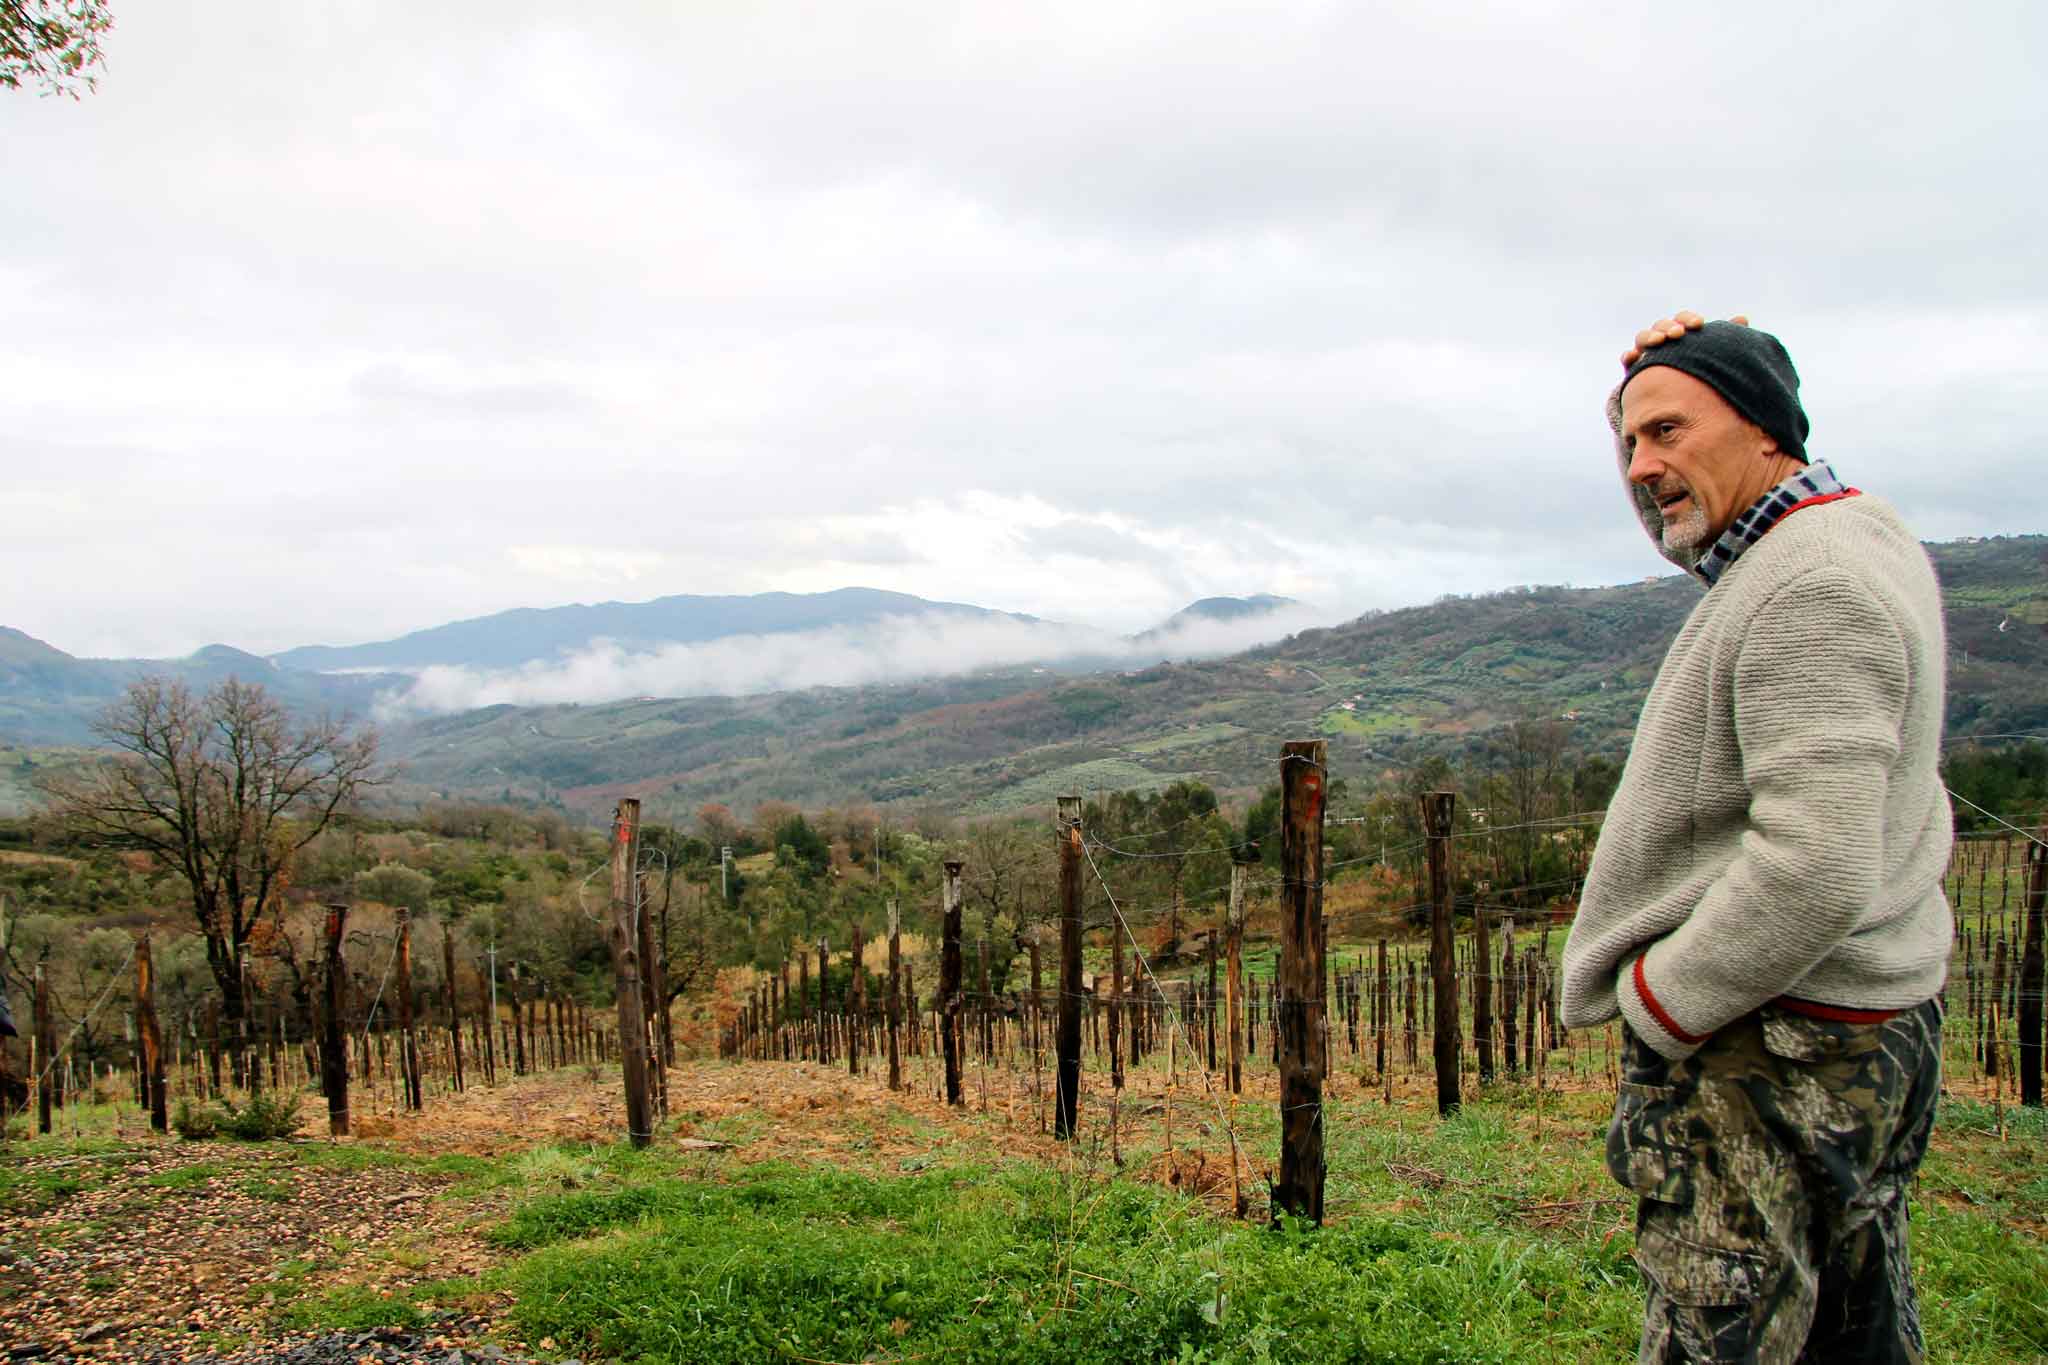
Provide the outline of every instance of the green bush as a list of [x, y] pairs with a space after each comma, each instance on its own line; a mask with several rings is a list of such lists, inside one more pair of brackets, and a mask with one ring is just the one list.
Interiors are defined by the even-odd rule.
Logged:
[[181, 1138], [189, 1140], [207, 1140], [218, 1136], [221, 1116], [219, 1110], [207, 1105], [193, 1105], [189, 1100], [181, 1098], [175, 1106], [170, 1119], [171, 1125]]
[[299, 1125], [301, 1096], [297, 1093], [273, 1092], [251, 1096], [246, 1104], [238, 1108], [230, 1101], [224, 1101], [221, 1128], [228, 1136], [244, 1141], [264, 1141], [294, 1136]]
[[194, 1105], [182, 1099], [177, 1103], [171, 1119], [172, 1128], [182, 1137], [191, 1140], [203, 1140], [223, 1136], [253, 1142], [287, 1138], [295, 1135], [300, 1119], [300, 1097], [296, 1094], [273, 1093], [252, 1096], [242, 1107], [225, 1098], [219, 1105]]

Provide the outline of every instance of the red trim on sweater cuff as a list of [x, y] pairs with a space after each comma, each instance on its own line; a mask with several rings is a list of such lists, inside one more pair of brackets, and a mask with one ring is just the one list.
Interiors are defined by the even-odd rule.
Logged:
[[1828, 503], [1845, 498], [1861, 495], [1861, 490], [1851, 487], [1838, 492], [1816, 495], [1796, 502], [1780, 514], [1780, 519], [1804, 508]]
[[1703, 1043], [1708, 1035], [1696, 1035], [1684, 1031], [1653, 994], [1647, 984], [1644, 973], [1643, 957], [1639, 956], [1635, 961], [1632, 973], [1633, 984], [1646, 1009], [1663, 1029], [1680, 1042], [1690, 1046]]
[[1873, 1024], [1885, 1022], [1903, 1011], [1897, 1010], [1871, 1010], [1831, 1005], [1787, 996], [1779, 996], [1771, 1003], [1795, 1014], [1829, 1021], [1856, 1024]]

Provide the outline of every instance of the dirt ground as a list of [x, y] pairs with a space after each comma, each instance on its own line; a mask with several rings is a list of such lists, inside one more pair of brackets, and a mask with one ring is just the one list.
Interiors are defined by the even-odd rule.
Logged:
[[[132, 1107], [55, 1155], [0, 1152], [35, 1197], [0, 1216], [0, 1348], [15, 1359], [182, 1360], [288, 1336], [279, 1306], [299, 1297], [353, 1287], [375, 1296], [486, 1271], [503, 1256], [481, 1233], [522, 1189], [441, 1198], [464, 1174], [420, 1165], [447, 1156], [499, 1157], [550, 1144], [609, 1143], [626, 1129], [623, 1097], [615, 1076], [571, 1067], [453, 1093], [430, 1093], [425, 1112], [361, 1114], [349, 1138], [327, 1139], [324, 1113], [309, 1103], [299, 1139], [288, 1143], [191, 1142], [153, 1134]], [[655, 1143], [686, 1174], [702, 1170], [709, 1150], [729, 1151], [742, 1160], [847, 1161], [895, 1169], [967, 1143], [988, 1152], [1061, 1159], [1067, 1148], [1040, 1134], [1029, 1078], [966, 1070], [967, 1107], [953, 1111], [936, 1097], [937, 1063], [908, 1059], [909, 1093], [890, 1095], [875, 1074], [852, 1079], [841, 1066], [688, 1064], [669, 1072], [671, 1121]], [[1227, 1140], [1212, 1157], [1195, 1151], [1144, 1175], [1210, 1188], [1227, 1207]], [[504, 1305], [470, 1295], [447, 1307], [464, 1321], [439, 1344], [472, 1345], [493, 1333]], [[1125, 1121], [1162, 1123], [1164, 1090], [1137, 1077]], [[1180, 1095], [1184, 1141], [1200, 1138], [1186, 1095]], [[372, 1165], [391, 1153], [407, 1161]]]

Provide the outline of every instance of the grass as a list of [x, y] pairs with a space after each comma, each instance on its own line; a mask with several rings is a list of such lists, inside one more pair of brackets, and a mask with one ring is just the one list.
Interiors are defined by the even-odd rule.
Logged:
[[673, 1181], [600, 1195], [557, 1196], [524, 1209], [501, 1232], [509, 1245], [540, 1248], [512, 1271], [520, 1329], [599, 1355], [702, 1361], [926, 1355], [956, 1361], [1383, 1359], [1458, 1361], [1609, 1358], [1633, 1311], [1632, 1273], [1613, 1248], [1523, 1245], [1496, 1230], [1450, 1236], [1420, 1217], [1352, 1218], [1321, 1232], [1216, 1223], [1179, 1196], [1146, 1184], [1075, 1179], [1038, 1165], [1020, 1164], [898, 1179], [773, 1166], [744, 1169], [733, 1182]]
[[[622, 1148], [552, 1149], [519, 1159], [520, 1169], [581, 1182], [533, 1194], [492, 1233], [516, 1258], [502, 1273], [521, 1335], [585, 1355], [666, 1361], [945, 1359], [951, 1361], [1616, 1360], [1632, 1351], [1641, 1303], [1626, 1201], [1606, 1182], [1597, 1139], [1605, 1104], [1598, 1096], [1548, 1096], [1539, 1121], [1536, 1096], [1503, 1086], [1446, 1123], [1426, 1111], [1354, 1101], [1329, 1113], [1331, 1224], [1320, 1231], [1225, 1221], [1162, 1186], [1092, 1171], [1084, 1154], [1064, 1168], [973, 1153], [889, 1163], [877, 1172], [731, 1161], [696, 1179], [675, 1175], [672, 1161]], [[1923, 1196], [1914, 1213], [1915, 1254], [1932, 1358], [1969, 1363], [2028, 1359], [2048, 1349], [2048, 1247], [1994, 1212]], [[2010, 1162], [1977, 1140], [1974, 1111], [1957, 1105], [1964, 1164], [2011, 1209], [2037, 1181], [2041, 1144], [2020, 1140]], [[1274, 1122], [1260, 1107], [1242, 1114], [1242, 1137], [1269, 1146]], [[1144, 1168], [1158, 1149], [1127, 1146], [1129, 1167]]]
[[213, 1162], [198, 1162], [193, 1164], [155, 1173], [145, 1178], [145, 1183], [153, 1187], [169, 1189], [189, 1189], [201, 1186], [225, 1173], [225, 1167]]

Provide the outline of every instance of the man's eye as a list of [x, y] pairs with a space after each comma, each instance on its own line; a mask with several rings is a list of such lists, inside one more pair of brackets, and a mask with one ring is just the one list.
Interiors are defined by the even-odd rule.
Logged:
[[1678, 430], [1677, 424], [1673, 422], [1662, 422], [1657, 425], [1657, 433], [1660, 438], [1667, 439]]

